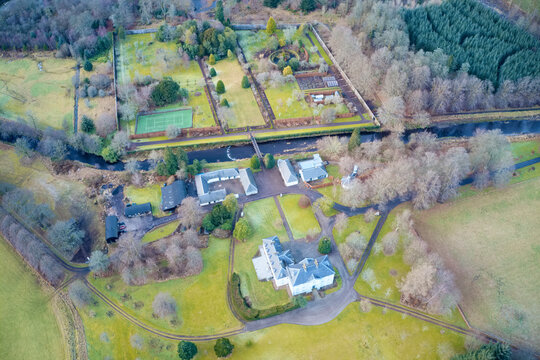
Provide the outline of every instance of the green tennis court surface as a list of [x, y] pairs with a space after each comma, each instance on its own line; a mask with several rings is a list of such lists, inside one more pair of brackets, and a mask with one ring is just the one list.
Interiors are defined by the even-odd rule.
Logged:
[[138, 118], [136, 134], [140, 134], [160, 131], [164, 131], [171, 125], [181, 128], [187, 128], [192, 127], [192, 109], [180, 109], [178, 110], [170, 110], [141, 115]]

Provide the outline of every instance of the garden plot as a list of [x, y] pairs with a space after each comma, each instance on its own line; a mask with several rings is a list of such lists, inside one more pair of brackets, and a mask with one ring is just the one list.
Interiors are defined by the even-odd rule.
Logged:
[[488, 189], [473, 196], [468, 196], [446, 204], [440, 205], [415, 217], [417, 228], [421, 236], [443, 256], [450, 267], [456, 275], [458, 285], [463, 293], [462, 307], [473, 326], [497, 333], [510, 340], [515, 339], [523, 339], [533, 344], [538, 350], [540, 342], [540, 308], [538, 300], [538, 290], [540, 286], [540, 247], [538, 240], [540, 225], [538, 218], [538, 210], [540, 206], [540, 179], [536, 178], [512, 185], [503, 190]]
[[55, 59], [51, 56], [37, 55], [21, 59], [0, 59], [0, 115], [13, 120], [23, 118], [31, 124], [42, 128], [51, 127], [61, 130], [65, 122], [71, 129], [73, 125], [74, 88], [72, 84], [72, 78], [75, 74], [75, 60]]
[[[177, 108], [183, 106], [191, 107], [193, 111], [193, 127], [197, 128], [215, 126], [215, 122], [212, 113], [204, 88], [205, 83], [203, 75], [197, 62], [184, 57], [178, 56], [178, 46], [173, 42], [160, 42], [154, 39], [154, 34], [138, 34], [136, 35], [129, 35], [119, 43], [119, 55], [117, 59], [118, 69], [117, 79], [120, 85], [128, 84], [138, 81], [142, 81], [147, 75], [157, 80], [166, 77], [170, 77], [182, 87], [189, 91], [189, 98], [186, 103], [180, 102], [158, 108], [161, 110]], [[135, 127], [133, 121], [130, 127]]]
[[218, 76], [212, 77], [215, 85], [219, 80], [223, 81], [225, 88], [225, 93], [220, 95], [220, 99], [226, 98], [230, 106], [225, 112], [226, 116], [222, 116], [221, 121], [225, 121], [230, 128], [236, 128], [240, 127], [264, 125], [265, 123], [251, 88], [243, 88], [241, 85], [242, 79], [245, 74], [242, 68], [237, 60], [224, 59], [213, 65], [208, 66], [215, 68]]
[[[112, 57], [112, 48], [111, 51], [106, 55], [93, 62], [93, 71], [86, 71], [80, 68], [80, 81], [81, 83], [79, 91], [78, 112], [78, 125], [81, 126], [83, 115], [94, 121], [98, 134], [106, 136], [107, 134], [116, 129], [115, 104], [115, 95], [113, 86]], [[90, 78], [96, 75], [107, 75], [111, 80], [111, 85], [103, 92], [94, 97], [89, 97], [86, 90], [83, 93], [83, 89], [87, 88], [86, 82], [90, 83]]]

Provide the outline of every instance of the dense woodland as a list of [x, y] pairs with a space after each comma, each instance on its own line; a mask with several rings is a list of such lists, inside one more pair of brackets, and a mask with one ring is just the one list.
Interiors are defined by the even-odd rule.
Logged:
[[[407, 123], [422, 126], [429, 124], [432, 115], [484, 109], [533, 106], [540, 104], [540, 76], [532, 77], [528, 76], [514, 80], [505, 80], [496, 87], [492, 81], [475, 76], [470, 63], [464, 61], [459, 65], [450, 54], [439, 48], [428, 51], [411, 46], [407, 24], [400, 15], [402, 9], [389, 2], [380, 2], [372, 0], [358, 1], [348, 16], [349, 26], [337, 26], [333, 28], [329, 44], [335, 56], [363, 96], [381, 104], [377, 112], [380, 121], [387, 127], [396, 131], [402, 131]], [[514, 27], [512, 31], [523, 32]], [[525, 34], [523, 38], [533, 39]]]
[[530, 34], [506, 20], [480, 3], [472, 0], [448, 0], [439, 5], [433, 5], [407, 10], [402, 13], [409, 33], [411, 42], [416, 48], [431, 51], [441, 48], [446, 54], [451, 55], [450, 62], [450, 71], [456, 71], [465, 63], [469, 64], [469, 73], [475, 75], [480, 78], [490, 80], [495, 87], [507, 80], [517, 80], [527, 76], [536, 77], [540, 75], [540, 42]]

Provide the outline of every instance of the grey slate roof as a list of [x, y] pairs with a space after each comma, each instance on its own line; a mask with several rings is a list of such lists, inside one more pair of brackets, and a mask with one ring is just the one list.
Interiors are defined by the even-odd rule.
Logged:
[[227, 194], [225, 189], [221, 189], [213, 191], [212, 191], [208, 193], [204, 194], [198, 196], [200, 204], [204, 205], [204, 204], [220, 202], [224, 200]]
[[258, 193], [258, 189], [252, 172], [250, 168], [246, 168], [248, 169], [240, 169], [239, 174], [240, 176], [240, 180], [243, 187], [246, 195], [252, 195]]
[[124, 213], [126, 217], [131, 217], [138, 216], [146, 214], [153, 212], [152, 211], [151, 203], [149, 201], [148, 203], [140, 204], [134, 204], [125, 207], [125, 213]]
[[105, 220], [106, 240], [108, 242], [114, 241], [118, 239], [119, 233], [119, 229], [118, 220], [117, 216], [111, 215], [112, 216], [107, 216]]
[[289, 265], [288, 269], [290, 276], [292, 285], [296, 286], [307, 283], [315, 279], [319, 279], [336, 274], [326, 255], [314, 259], [312, 258], [306, 258], [296, 264]]
[[327, 178], [328, 174], [325, 169], [321, 158], [319, 154], [314, 154], [313, 159], [300, 162], [298, 164], [300, 167], [300, 173], [304, 181], [307, 182], [323, 178]]
[[279, 159], [277, 163], [278, 163], [278, 167], [282, 177], [286, 185], [291, 184], [298, 183], [298, 179], [296, 175], [289, 159]]
[[240, 175], [238, 169], [234, 168], [225, 169], [204, 173], [199, 174], [195, 176], [195, 182], [198, 196], [201, 204], [205, 204], [213, 202], [223, 201], [226, 195], [226, 191], [223, 189], [209, 192], [209, 183], [226, 180], [238, 178]]
[[270, 262], [270, 266], [274, 274], [276, 279], [281, 279], [288, 276], [287, 271], [287, 266], [294, 263], [290, 250], [283, 251], [283, 249], [278, 237], [274, 236], [272, 237], [263, 239], [263, 246], [265, 250], [268, 255]]
[[175, 180], [171, 185], [167, 185], [161, 188], [162, 197], [161, 198], [161, 206], [163, 211], [171, 210], [178, 206], [186, 196], [186, 191], [185, 182], [182, 180]]

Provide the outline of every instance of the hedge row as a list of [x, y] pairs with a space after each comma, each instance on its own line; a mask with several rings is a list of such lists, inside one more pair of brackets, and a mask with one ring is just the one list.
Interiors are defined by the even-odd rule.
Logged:
[[284, 305], [278, 305], [265, 309], [258, 309], [250, 307], [242, 296], [240, 288], [241, 284], [241, 279], [237, 273], [233, 273], [231, 280], [230, 290], [231, 292], [231, 299], [232, 305], [238, 314], [245, 320], [252, 320], [261, 319], [277, 315], [297, 308], [298, 306], [291, 302]]

